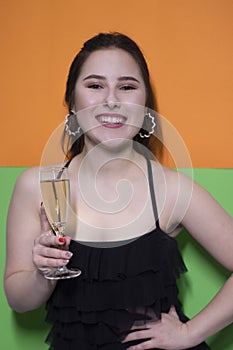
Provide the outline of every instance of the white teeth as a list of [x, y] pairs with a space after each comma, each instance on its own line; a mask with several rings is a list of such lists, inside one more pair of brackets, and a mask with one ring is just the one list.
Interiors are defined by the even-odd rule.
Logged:
[[99, 120], [101, 120], [99, 121], [103, 123], [114, 124], [118, 124], [123, 123], [123, 119], [122, 117], [118, 117], [104, 116], [100, 116]]

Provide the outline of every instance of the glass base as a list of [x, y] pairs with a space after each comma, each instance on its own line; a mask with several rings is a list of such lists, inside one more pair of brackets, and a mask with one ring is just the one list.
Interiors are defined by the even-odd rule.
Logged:
[[54, 280], [69, 279], [77, 277], [81, 274], [81, 270], [77, 268], [73, 268], [69, 269], [65, 266], [62, 266], [53, 271], [49, 274], [48, 275], [44, 275], [45, 278], [50, 280]]

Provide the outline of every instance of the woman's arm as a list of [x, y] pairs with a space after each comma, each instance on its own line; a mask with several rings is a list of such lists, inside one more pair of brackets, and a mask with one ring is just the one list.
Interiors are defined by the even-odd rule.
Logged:
[[[38, 168], [31, 168], [22, 174], [17, 180], [12, 197], [9, 209], [7, 221], [7, 232], [6, 261], [4, 281], [5, 291], [9, 305], [17, 312], [23, 312], [34, 309], [42, 305], [49, 297], [53, 291], [56, 283], [45, 279], [42, 272], [46, 269], [63, 265], [68, 259], [67, 255], [69, 252], [56, 249], [50, 246], [57, 246], [62, 244], [58, 240], [52, 233], [43, 209], [39, 207], [42, 200], [40, 192]], [[66, 242], [69, 243], [69, 238]]]
[[[207, 191], [197, 184], [194, 184], [190, 203], [182, 221], [183, 225], [194, 238], [220, 263], [231, 272], [233, 271], [233, 219], [213, 198]], [[196, 344], [222, 329], [229, 324], [233, 322], [233, 276], [231, 275], [221, 289], [206, 307], [191, 320], [187, 324], [190, 336]], [[183, 181], [189, 182], [189, 179], [184, 178]]]
[[[233, 219], [215, 200], [207, 191], [184, 175], [170, 171], [166, 174], [167, 194], [166, 203], [161, 211], [159, 208], [160, 226], [172, 235], [175, 227], [180, 224], [187, 229], [192, 236], [219, 262], [228, 270], [233, 271]], [[170, 350], [177, 350], [186, 349], [195, 346], [233, 322], [233, 278], [232, 274], [209, 304], [187, 323], [180, 322], [173, 307], [168, 314], [162, 314], [161, 320], [155, 322], [147, 323], [147, 330], [137, 330], [137, 328], [124, 339], [124, 342], [141, 339], [150, 339], [138, 345], [132, 346], [128, 349], [133, 350], [156, 348], [160, 348]]]

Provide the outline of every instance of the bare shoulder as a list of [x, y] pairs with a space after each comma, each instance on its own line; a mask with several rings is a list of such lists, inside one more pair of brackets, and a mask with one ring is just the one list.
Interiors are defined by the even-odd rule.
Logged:
[[17, 231], [19, 236], [28, 239], [28, 237], [32, 237], [32, 232], [35, 232], [35, 236], [39, 233], [40, 226], [39, 213], [40, 209], [41, 197], [39, 177], [39, 168], [33, 167], [23, 172], [18, 178], [15, 185], [11, 199], [8, 211], [7, 220], [7, 232], [8, 242], [10, 242], [12, 237], [14, 238]]
[[163, 166], [156, 162], [152, 162], [152, 168], [156, 198], [158, 208], [160, 223], [161, 228], [170, 235], [175, 236], [182, 230], [183, 226], [182, 221], [188, 208], [192, 198], [194, 183], [191, 176], [192, 172], [191, 170], [189, 175], [182, 172]]
[[16, 186], [24, 186], [29, 188], [34, 185], [34, 186], [39, 183], [39, 167], [32, 167], [30, 168], [29, 168], [20, 174], [16, 182]]
[[12, 200], [16, 198], [20, 197], [21, 200], [38, 197], [38, 201], [40, 197], [40, 193], [39, 172], [39, 167], [31, 167], [20, 174], [16, 181], [13, 193]]
[[[170, 235], [175, 236], [179, 232], [181, 228], [185, 228], [193, 237], [196, 240], [211, 254], [222, 264], [227, 268], [232, 270], [233, 266], [232, 249], [233, 251], [233, 219], [229, 213], [225, 211], [216, 198], [213, 197], [211, 193], [201, 186], [188, 175], [178, 171], [161, 166], [152, 162], [155, 189], [158, 200], [160, 223], [161, 228]], [[164, 187], [163, 189], [165, 200], [161, 201], [162, 196], [160, 191], [157, 187], [156, 180], [159, 174], [163, 174]]]
[[152, 169], [155, 186], [156, 188], [156, 184], [163, 184], [164, 189], [167, 193], [167, 199], [172, 200], [172, 198], [177, 199], [177, 196], [181, 196], [183, 193], [188, 191], [190, 196], [192, 192], [194, 185], [200, 186], [194, 182], [192, 178], [193, 174], [192, 169], [188, 169], [184, 172], [169, 168], [158, 163], [159, 162], [151, 161]]

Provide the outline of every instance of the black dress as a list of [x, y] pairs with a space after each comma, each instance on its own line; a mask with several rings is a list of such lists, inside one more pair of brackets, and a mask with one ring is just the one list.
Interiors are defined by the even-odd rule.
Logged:
[[[128, 243], [109, 248], [88, 245], [71, 240], [70, 249], [74, 254], [68, 266], [77, 266], [83, 271], [79, 277], [69, 280], [59, 281], [47, 304], [47, 321], [53, 325], [47, 340], [50, 345], [50, 350], [122, 350], [142, 341], [121, 343], [133, 325], [138, 325], [145, 329], [147, 322], [159, 319], [162, 313], [167, 313], [172, 305], [175, 307], [181, 321], [186, 322], [187, 318], [182, 312], [182, 308], [178, 298], [178, 292], [176, 280], [182, 272], [187, 271], [179, 251], [176, 240], [165, 233], [160, 229], [157, 213], [150, 162], [148, 160], [148, 175], [152, 202], [156, 223], [156, 229]], [[204, 350], [210, 349], [205, 343], [189, 349]]]

